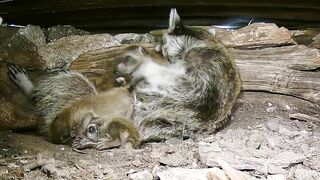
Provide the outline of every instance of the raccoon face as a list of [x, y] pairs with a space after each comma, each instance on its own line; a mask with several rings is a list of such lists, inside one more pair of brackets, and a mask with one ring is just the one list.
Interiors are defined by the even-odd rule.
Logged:
[[119, 61], [121, 62], [117, 65], [116, 72], [120, 74], [120, 75], [124, 75], [133, 73], [140, 65], [144, 60], [145, 55], [147, 54], [144, 48], [140, 47], [137, 46], [137, 47], [134, 46], [122, 55]]

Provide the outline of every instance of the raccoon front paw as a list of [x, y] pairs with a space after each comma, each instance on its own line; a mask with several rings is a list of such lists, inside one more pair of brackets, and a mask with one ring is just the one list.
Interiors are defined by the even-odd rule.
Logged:
[[86, 138], [82, 138], [78, 137], [74, 139], [71, 146], [73, 147], [71, 148], [78, 149], [93, 148], [96, 146], [96, 142], [92, 142], [92, 141]]
[[8, 67], [8, 75], [11, 80], [16, 84], [19, 86], [23, 83], [24, 83], [26, 79], [30, 80], [29, 79], [27, 76], [27, 74], [24, 68], [21, 68], [13, 64], [9, 64]]
[[122, 144], [117, 140], [104, 139], [100, 141], [99, 141], [96, 146], [96, 148], [95, 146], [96, 150], [104, 150], [113, 148], [118, 147]]
[[25, 70], [24, 69], [17, 66], [13, 64], [9, 64], [8, 67], [8, 75], [11, 80], [28, 96], [32, 93], [33, 89], [33, 85], [28, 76]]

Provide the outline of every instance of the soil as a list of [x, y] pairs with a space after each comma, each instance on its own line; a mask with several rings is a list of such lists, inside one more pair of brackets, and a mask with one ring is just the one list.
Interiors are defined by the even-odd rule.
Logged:
[[[0, 132], [0, 179], [49, 179], [53, 178], [66, 179], [129, 179], [130, 174], [147, 170], [156, 178], [157, 173], [172, 167], [178, 167], [198, 169], [215, 166], [210, 160], [208, 151], [203, 152], [203, 144], [210, 147], [214, 145], [219, 146], [219, 158], [224, 160], [234, 167], [251, 175], [255, 178], [264, 179], [273, 174], [280, 174], [289, 179], [320, 179], [320, 123], [290, 119], [289, 114], [296, 113], [303, 113], [319, 119], [320, 106], [303, 100], [288, 96], [259, 92], [244, 92], [237, 101], [233, 115], [229, 124], [217, 133], [209, 136], [196, 135], [194, 139], [183, 140], [172, 139], [159, 143], [148, 143], [136, 150], [114, 149], [102, 151], [87, 149], [84, 154], [73, 151], [68, 145], [56, 145], [49, 142], [39, 134], [30, 132], [20, 132], [4, 131]], [[263, 171], [260, 166], [263, 162], [268, 160], [273, 164], [276, 170]], [[275, 153], [279, 154], [283, 153], [288, 155], [283, 157], [280, 166], [278, 161], [272, 159]], [[244, 149], [248, 152], [238, 158], [229, 158], [233, 155], [241, 154]], [[30, 168], [30, 164], [35, 162], [41, 164]], [[258, 157], [255, 161], [251, 161], [254, 157]], [[39, 163], [44, 159], [44, 164]], [[238, 144], [234, 143], [238, 140]], [[242, 143], [245, 139], [246, 143]]]

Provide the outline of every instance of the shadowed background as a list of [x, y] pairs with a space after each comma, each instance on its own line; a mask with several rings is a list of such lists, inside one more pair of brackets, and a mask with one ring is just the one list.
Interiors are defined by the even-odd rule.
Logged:
[[248, 0], [225, 0], [221, 1], [205, 0], [183, 0], [185, 1], [174, 0], [93, 0], [0, 0], [0, 14], [6, 23], [22, 25], [32, 24], [47, 27], [59, 24], [66, 24], [92, 32], [147, 32], [153, 29], [163, 28], [167, 26], [168, 15], [170, 8], [176, 7], [183, 18], [186, 24], [195, 25], [218, 25], [233, 17], [254, 17], [263, 21], [274, 22], [280, 26], [284, 26], [290, 29], [298, 29], [320, 27], [320, 2], [316, 0], [306, 0], [302, 1], [290, 0], [270, 0], [266, 1]]

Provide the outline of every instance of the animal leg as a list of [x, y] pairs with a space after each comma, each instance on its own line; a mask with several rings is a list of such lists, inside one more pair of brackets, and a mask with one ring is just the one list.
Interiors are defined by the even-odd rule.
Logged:
[[117, 147], [121, 146], [121, 141], [118, 137], [117, 139], [109, 140], [111, 139], [104, 139], [97, 143], [96, 149], [99, 150], [103, 150]]
[[27, 97], [31, 97], [30, 94], [31, 96], [34, 87], [33, 83], [32, 83], [27, 74], [25, 70], [25, 69], [19, 67], [13, 64], [9, 64], [11, 65], [8, 65], [8, 75], [11, 80], [22, 90]]

